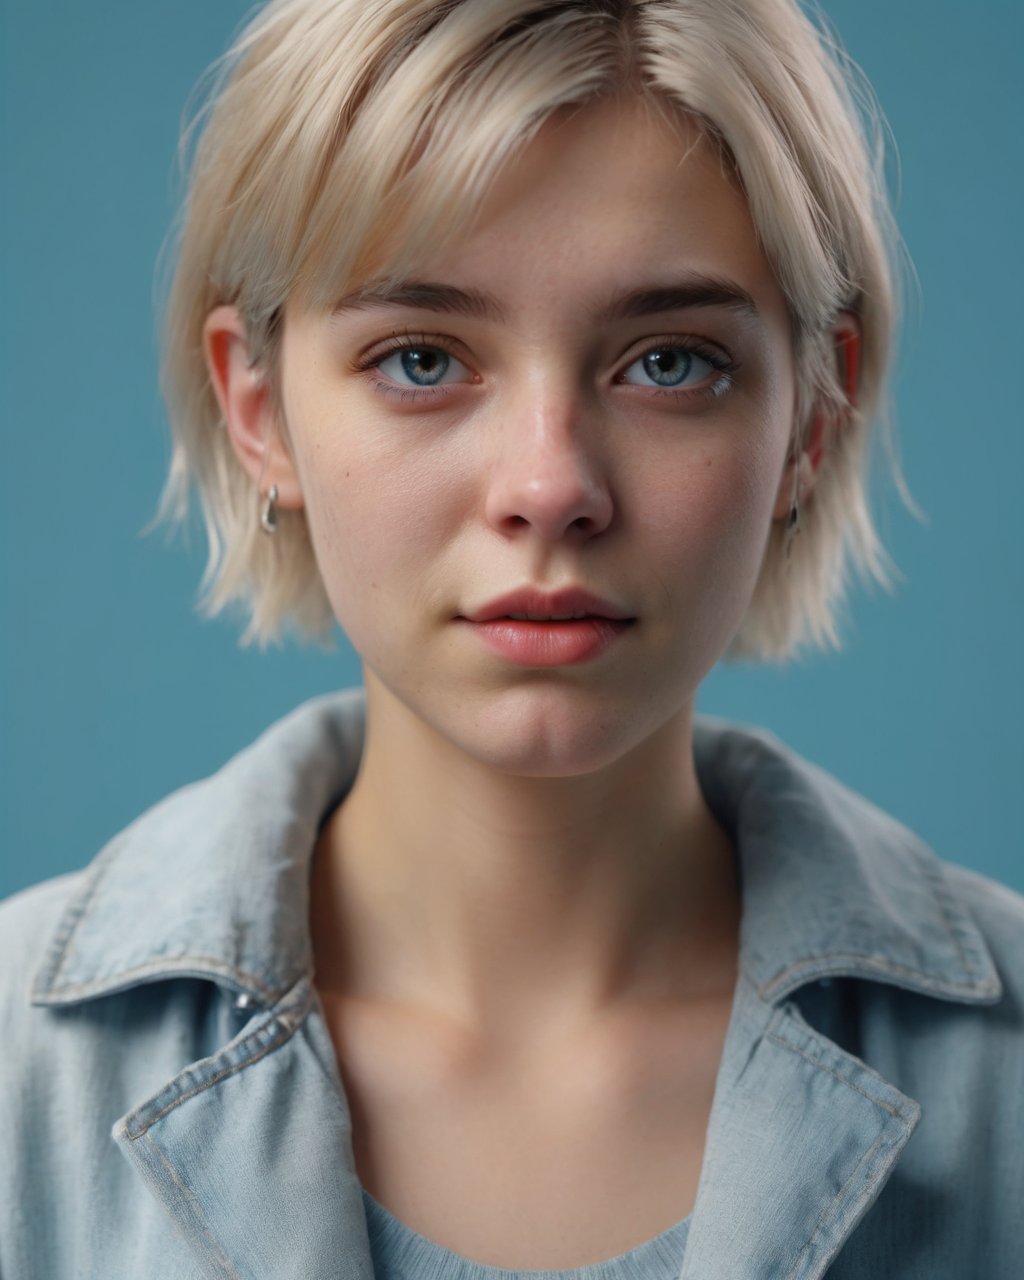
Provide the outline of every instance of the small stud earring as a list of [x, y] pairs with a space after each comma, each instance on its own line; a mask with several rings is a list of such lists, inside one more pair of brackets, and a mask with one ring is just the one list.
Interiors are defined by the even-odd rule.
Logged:
[[269, 534], [275, 533], [277, 528], [277, 515], [276, 504], [278, 496], [278, 487], [274, 483], [270, 488], [262, 508], [260, 516], [260, 524], [263, 531]]
[[798, 504], [795, 500], [791, 507], [788, 519], [785, 537], [785, 557], [787, 561], [789, 560], [794, 536], [801, 531], [798, 526], [799, 516]]

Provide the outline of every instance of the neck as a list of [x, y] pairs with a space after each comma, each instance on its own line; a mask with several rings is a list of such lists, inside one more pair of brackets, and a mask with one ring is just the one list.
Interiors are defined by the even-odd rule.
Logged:
[[368, 680], [366, 742], [357, 782], [321, 832], [314, 862], [311, 917], [318, 986], [337, 994], [430, 1007], [489, 1037], [527, 1035], [532, 1039], [595, 1015], [614, 1003], [714, 997], [731, 992], [735, 974], [739, 899], [732, 844], [708, 809], [695, 778], [690, 704], [626, 756], [595, 772], [569, 777], [528, 777], [500, 771], [461, 751]]

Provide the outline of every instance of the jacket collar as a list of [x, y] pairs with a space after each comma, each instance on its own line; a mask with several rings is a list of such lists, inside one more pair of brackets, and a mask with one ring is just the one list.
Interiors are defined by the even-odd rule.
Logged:
[[[313, 969], [308, 924], [310, 859], [319, 827], [355, 780], [363, 743], [365, 704], [362, 689], [351, 689], [305, 702], [213, 774], [168, 796], [112, 839], [89, 866], [60, 921], [30, 994], [34, 1004], [64, 1006], [170, 976], [207, 977], [259, 1005], [271, 1005]], [[943, 862], [909, 830], [762, 730], [696, 714], [693, 725], [697, 776], [709, 805], [738, 845], [742, 889], [741, 968], [763, 1000], [777, 1003], [803, 984], [825, 977], [848, 976], [883, 982], [954, 1001], [992, 1003], [1002, 994], [999, 979], [981, 933], [951, 888]]]

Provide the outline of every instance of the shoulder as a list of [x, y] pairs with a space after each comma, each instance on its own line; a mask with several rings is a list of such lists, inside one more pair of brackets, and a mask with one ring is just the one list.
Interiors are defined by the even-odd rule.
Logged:
[[943, 866], [948, 880], [965, 901], [998, 930], [1008, 929], [1013, 937], [1021, 940], [1021, 932], [1024, 928], [1024, 894], [997, 880], [965, 866], [943, 859]]

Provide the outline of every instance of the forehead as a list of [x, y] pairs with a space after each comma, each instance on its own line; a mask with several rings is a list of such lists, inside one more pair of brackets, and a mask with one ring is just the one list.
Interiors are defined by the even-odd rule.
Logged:
[[614, 97], [555, 112], [497, 173], [472, 225], [476, 233], [499, 228], [504, 236], [515, 235], [517, 222], [522, 224], [525, 239], [531, 219], [571, 214], [573, 223], [563, 228], [567, 241], [581, 226], [615, 219], [636, 233], [656, 234], [662, 229], [678, 229], [681, 214], [698, 203], [707, 208], [729, 206], [742, 217], [747, 209], [742, 194], [697, 120], [684, 112], [657, 111], [639, 98]]
[[537, 134], [499, 173], [467, 235], [436, 258], [438, 272], [459, 270], [473, 276], [499, 275], [512, 293], [545, 290], [544, 277], [555, 269], [560, 281], [578, 280], [583, 291], [602, 291], [618, 277], [622, 284], [684, 269], [710, 277], [736, 279], [749, 292], [771, 292], [776, 283], [763, 253], [743, 192], [699, 126], [683, 113], [670, 122], [635, 99], [610, 99], [549, 119]]
[[[647, 294], [675, 290], [673, 309], [685, 306], [687, 290], [697, 304], [730, 306], [753, 316], [783, 317], [787, 313], [782, 293], [764, 255], [743, 192], [717, 148], [697, 122], [686, 113], [655, 110], [638, 98], [613, 98], [555, 112], [497, 174], [466, 230], [457, 240], [423, 252], [403, 276], [390, 275], [386, 245], [375, 269], [333, 298], [333, 315], [385, 305], [455, 311], [506, 324], [536, 312], [602, 323], [659, 309]], [[442, 286], [424, 291], [423, 282]]]

